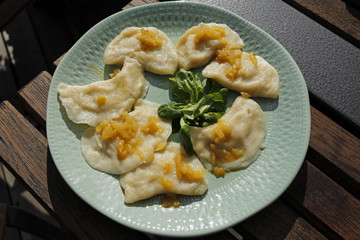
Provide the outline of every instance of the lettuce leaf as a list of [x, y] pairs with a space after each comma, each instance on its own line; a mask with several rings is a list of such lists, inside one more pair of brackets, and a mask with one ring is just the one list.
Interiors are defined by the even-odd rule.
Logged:
[[228, 89], [222, 87], [217, 83], [210, 79], [206, 79], [206, 85], [204, 86], [199, 74], [200, 73], [195, 74], [190, 71], [180, 70], [176, 73], [174, 78], [170, 78], [170, 90], [173, 101], [160, 106], [158, 110], [158, 115], [163, 118], [170, 119], [177, 122], [174, 125], [180, 126], [180, 137], [183, 145], [186, 151], [189, 155], [193, 154], [194, 152], [190, 136], [190, 126], [204, 127], [216, 123], [219, 118], [225, 113], [228, 95]]

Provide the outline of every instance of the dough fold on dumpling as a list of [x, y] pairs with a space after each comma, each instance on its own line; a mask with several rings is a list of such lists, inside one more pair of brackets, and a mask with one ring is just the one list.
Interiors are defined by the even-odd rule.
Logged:
[[130, 57], [136, 59], [142, 66], [143, 64], [145, 70], [161, 75], [174, 74], [178, 66], [178, 58], [174, 44], [164, 32], [154, 27], [128, 27], [121, 31], [121, 32], [106, 48], [104, 54], [104, 60], [105, 64], [111, 64], [122, 65], [126, 57]]
[[212, 169], [216, 167], [222, 168], [228, 171], [236, 170], [247, 167], [256, 159], [260, 152], [265, 135], [265, 116], [259, 105], [254, 100], [238, 96], [230, 109], [214, 124], [203, 128], [197, 127], [190, 127], [190, 134], [194, 149], [199, 158], [207, 169]]
[[[159, 118], [157, 112], [159, 104], [140, 99], [136, 102], [133, 112], [123, 114], [121, 118], [128, 120], [124, 125], [124, 121], [117, 121], [107, 124], [108, 121], [97, 126], [97, 128], [91, 127], [84, 132], [81, 138], [81, 148], [82, 154], [90, 166], [97, 170], [111, 174], [122, 174], [132, 170], [142, 164], [151, 162], [154, 157], [154, 152], [162, 149], [166, 146], [167, 140], [170, 135], [172, 130], [171, 125], [171, 121]], [[99, 126], [105, 127], [114, 125], [117, 127], [115, 131], [121, 131], [121, 135], [111, 130], [114, 128], [110, 128], [110, 133], [105, 131], [109, 129], [99, 129]], [[113, 132], [115, 136], [111, 135]], [[105, 135], [105, 141], [103, 139]]]
[[204, 77], [213, 79], [221, 85], [237, 92], [245, 92], [254, 97], [277, 98], [279, 94], [279, 86], [280, 86], [278, 73], [275, 68], [260, 56], [251, 56], [257, 58], [251, 61], [249, 53], [242, 52], [241, 57], [241, 62], [239, 71], [236, 72], [234, 79], [230, 78], [227, 74], [231, 70], [232, 66], [227, 62], [219, 62], [215, 59], [203, 69], [202, 73]]
[[145, 79], [143, 69], [139, 63], [133, 59], [127, 58], [123, 67], [117, 75], [108, 80], [94, 82], [83, 86], [74, 86], [61, 83], [59, 84], [58, 89], [59, 97], [65, 109], [70, 120], [76, 123], [80, 123], [87, 124], [91, 126], [95, 126], [104, 120], [112, 119], [118, 117], [124, 112], [131, 110], [136, 100], [144, 95], [149, 85]]
[[125, 174], [120, 176], [120, 184], [125, 193], [125, 203], [131, 203], [148, 198], [149, 198], [158, 194], [167, 193], [172, 193], [188, 195], [201, 195], [206, 192], [208, 183], [205, 175], [206, 171], [199, 160], [195, 155], [191, 156], [187, 155], [182, 146], [178, 143], [170, 142], [162, 151], [155, 153], [155, 159], [149, 164], [140, 166], [134, 170]]
[[225, 24], [207, 23], [200, 23], [199, 25], [192, 27], [185, 32], [180, 38], [176, 46], [177, 51], [179, 58], [179, 68], [183, 69], [188, 70], [192, 68], [200, 67], [205, 65], [212, 59], [215, 54], [216, 50], [223, 48], [230, 43], [234, 47], [241, 49], [244, 45], [244, 43], [240, 36], [226, 25]]

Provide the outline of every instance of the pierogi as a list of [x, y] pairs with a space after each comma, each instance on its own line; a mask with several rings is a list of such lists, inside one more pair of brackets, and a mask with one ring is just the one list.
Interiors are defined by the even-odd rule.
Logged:
[[65, 109], [70, 120], [79, 124], [87, 124], [94, 127], [104, 120], [108, 120], [118, 117], [124, 112], [131, 110], [136, 100], [143, 96], [147, 90], [148, 84], [145, 79], [142, 66], [134, 59], [127, 58], [121, 71], [111, 79], [107, 80], [94, 82], [83, 86], [74, 86], [62, 83], [59, 84], [58, 89], [59, 97]]
[[111, 64], [122, 65], [124, 62], [126, 57], [135, 58], [142, 66], [143, 64], [145, 70], [158, 74], [164, 75], [169, 74], [174, 74], [178, 66], [178, 58], [174, 44], [164, 32], [154, 27], [128, 27], [121, 31], [121, 33], [114, 39], [111, 42], [106, 48], [104, 54], [104, 60], [105, 64]]
[[265, 135], [265, 116], [259, 105], [251, 99], [238, 96], [229, 110], [214, 124], [203, 128], [197, 127], [190, 127], [190, 134], [194, 149], [199, 158], [207, 169], [222, 168], [228, 171], [236, 170], [247, 167], [256, 159], [260, 152]]
[[278, 73], [274, 67], [261, 57], [253, 55], [253, 53], [249, 53], [241, 52], [241, 50], [234, 50], [230, 49], [228, 50], [220, 50], [220, 58], [219, 56], [203, 69], [202, 74], [205, 77], [210, 78], [216, 81], [221, 85], [237, 92], [245, 92], [254, 97], [277, 98], [279, 93], [279, 78]]
[[201, 163], [195, 155], [191, 156], [187, 155], [182, 146], [177, 143], [171, 142], [161, 151], [156, 153], [153, 161], [149, 164], [145, 164], [138, 167], [134, 170], [125, 174], [120, 176], [120, 184], [125, 193], [125, 203], [131, 203], [164, 193], [172, 193], [188, 195], [201, 195], [206, 192], [208, 183], [205, 174], [207, 170], [205, 170]]
[[209, 63], [210, 60], [214, 57], [215, 53], [218, 49], [224, 48], [226, 45], [230, 44], [234, 47], [241, 49], [244, 45], [244, 43], [240, 36], [226, 25], [225, 24], [207, 23], [200, 23], [200, 24], [189, 29], [181, 36], [177, 43], [176, 48], [179, 58], [179, 68], [187, 70], [194, 68], [203, 66]]
[[81, 138], [81, 148], [82, 154], [90, 166], [97, 170], [111, 174], [122, 174], [132, 170], [142, 164], [151, 162], [154, 158], [154, 152], [162, 149], [166, 146], [167, 140], [171, 133], [171, 121], [159, 118], [157, 112], [159, 105], [150, 101], [139, 99], [136, 103], [133, 111], [129, 113], [126, 112], [121, 115], [120, 118], [109, 121], [104, 121], [97, 126], [88, 128], [83, 134]]

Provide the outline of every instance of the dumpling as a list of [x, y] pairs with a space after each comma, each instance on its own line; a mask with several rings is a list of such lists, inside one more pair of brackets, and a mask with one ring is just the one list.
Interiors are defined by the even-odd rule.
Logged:
[[230, 109], [219, 119], [217, 123], [203, 128], [197, 127], [190, 127], [190, 134], [194, 149], [199, 158], [207, 169], [222, 168], [228, 171], [237, 170], [246, 167], [252, 163], [259, 154], [262, 146], [265, 135], [265, 116], [259, 105], [254, 100], [238, 96]]
[[109, 80], [99, 81], [82, 86], [73, 86], [62, 83], [59, 84], [58, 89], [59, 97], [65, 109], [70, 120], [76, 123], [80, 123], [87, 124], [94, 127], [104, 120], [112, 119], [118, 117], [124, 112], [131, 110], [136, 100], [143, 96], [147, 90], [148, 84], [144, 76], [143, 69], [139, 63], [133, 59], [127, 58], [123, 67], [118, 74]]
[[172, 42], [164, 32], [154, 27], [127, 27], [106, 47], [104, 54], [104, 60], [105, 64], [111, 64], [122, 65], [126, 57], [130, 57], [136, 59], [142, 66], [143, 64], [145, 70], [158, 74], [164, 75], [169, 74], [174, 74], [178, 66], [178, 58], [174, 44]]
[[206, 65], [214, 56], [216, 51], [230, 44], [234, 47], [241, 49], [244, 45], [244, 43], [240, 36], [226, 25], [225, 24], [207, 23], [201, 23], [197, 26], [195, 26], [186, 31], [180, 38], [176, 46], [177, 51], [179, 58], [179, 68], [183, 69], [188, 70], [192, 68], [200, 67]]
[[120, 177], [120, 184], [125, 193], [125, 203], [131, 203], [148, 198], [149, 198], [158, 194], [167, 193], [172, 193], [188, 195], [201, 195], [206, 192], [208, 183], [204, 173], [208, 172], [204, 168], [201, 163], [195, 155], [191, 156], [187, 155], [182, 146], [177, 143], [171, 142], [160, 152], [155, 153], [155, 158], [150, 164], [140, 166], [134, 170], [125, 174]]
[[204, 77], [210, 78], [216, 81], [221, 85], [237, 92], [245, 92], [255, 97], [277, 98], [279, 94], [279, 78], [277, 70], [260, 56], [256, 56], [252, 53], [240, 52], [242, 50], [224, 49], [218, 51], [216, 59], [213, 61], [203, 69], [202, 73]]
[[119, 118], [108, 121], [106, 120], [99, 124], [96, 128], [92, 127], [88, 128], [83, 134], [81, 138], [81, 150], [84, 157], [90, 166], [97, 170], [111, 174], [122, 174], [132, 170], [142, 164], [151, 162], [154, 157], [154, 152], [162, 149], [166, 146], [167, 140], [170, 135], [172, 130], [171, 125], [171, 121], [159, 118], [157, 112], [159, 104], [145, 100], [139, 99], [136, 103], [133, 111], [129, 113], [125, 112]]

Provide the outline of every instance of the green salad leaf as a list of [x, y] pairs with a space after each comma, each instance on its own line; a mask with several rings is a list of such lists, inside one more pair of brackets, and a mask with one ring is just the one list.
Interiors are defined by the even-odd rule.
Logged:
[[161, 118], [172, 119], [173, 123], [173, 126], [178, 126], [182, 143], [186, 151], [190, 155], [194, 153], [193, 147], [191, 142], [190, 133], [190, 126], [204, 127], [216, 123], [219, 118], [225, 113], [228, 95], [228, 89], [222, 87], [211, 79], [206, 79], [206, 85], [204, 86], [203, 81], [200, 77], [199, 73], [195, 74], [190, 71], [180, 70], [176, 73], [174, 78], [170, 78], [170, 90], [173, 101], [167, 103], [162, 105], [158, 108], [158, 114]]

